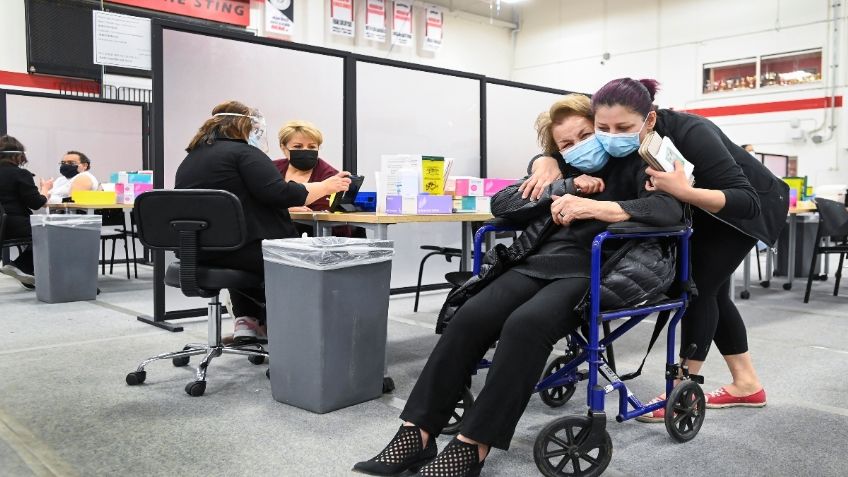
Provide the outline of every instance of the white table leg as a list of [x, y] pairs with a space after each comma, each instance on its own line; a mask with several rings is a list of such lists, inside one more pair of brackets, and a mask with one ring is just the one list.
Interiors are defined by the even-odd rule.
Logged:
[[783, 286], [784, 290], [791, 290], [794, 279], [796, 251], [796, 241], [797, 239], [796, 234], [797, 214], [789, 214], [788, 251], [788, 263], [787, 267], [788, 281]]

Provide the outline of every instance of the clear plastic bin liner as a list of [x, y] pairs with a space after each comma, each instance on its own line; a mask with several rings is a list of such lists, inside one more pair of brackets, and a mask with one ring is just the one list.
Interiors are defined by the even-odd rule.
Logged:
[[262, 246], [264, 261], [302, 268], [317, 270], [332, 270], [382, 262], [391, 260], [394, 254], [393, 241], [356, 238], [334, 237], [315, 237], [311, 238], [303, 238], [263, 240]]
[[43, 227], [47, 226], [100, 231], [102, 224], [102, 216], [98, 215], [59, 214], [47, 214], [45, 215], [33, 215], [30, 217], [31, 227]]

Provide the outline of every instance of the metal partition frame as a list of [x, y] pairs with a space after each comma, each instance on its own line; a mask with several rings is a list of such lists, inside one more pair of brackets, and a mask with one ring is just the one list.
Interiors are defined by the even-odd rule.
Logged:
[[[486, 177], [486, 83], [557, 94], [568, 94], [570, 91], [490, 78], [472, 73], [374, 57], [333, 49], [289, 42], [255, 36], [245, 33], [214, 29], [165, 20], [153, 20], [152, 25], [152, 71], [153, 75], [152, 140], [151, 164], [154, 171], [154, 188], [164, 188], [164, 134], [163, 99], [163, 30], [167, 29], [245, 42], [343, 58], [344, 64], [343, 91], [343, 153], [342, 162], [344, 169], [353, 172], [357, 170], [357, 116], [356, 75], [357, 63], [363, 62], [471, 79], [479, 81], [480, 107], [480, 175]], [[164, 290], [165, 258], [163, 252], [154, 252], [154, 316], [138, 316], [139, 320], [173, 331], [182, 331], [182, 327], [166, 322], [170, 320], [206, 315], [206, 308], [166, 311]], [[221, 67], [226, 69], [226, 63], [222, 61]]]

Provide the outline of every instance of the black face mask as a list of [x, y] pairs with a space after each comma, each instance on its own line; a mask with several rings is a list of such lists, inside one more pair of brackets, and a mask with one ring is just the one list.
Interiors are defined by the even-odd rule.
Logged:
[[61, 164], [59, 170], [60, 174], [68, 179], [72, 178], [78, 174], [78, 166], [74, 164]]
[[318, 150], [299, 149], [289, 150], [289, 156], [290, 164], [297, 169], [303, 171], [312, 170], [318, 164]]

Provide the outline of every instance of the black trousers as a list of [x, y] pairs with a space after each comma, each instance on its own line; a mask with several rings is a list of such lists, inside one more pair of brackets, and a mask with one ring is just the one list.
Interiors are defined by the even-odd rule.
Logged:
[[[239, 250], [232, 252], [211, 253], [206, 252], [201, 255], [199, 262], [205, 265], [211, 265], [247, 271], [264, 277], [264, 263], [261, 248], [261, 240], [249, 243]], [[230, 314], [235, 317], [243, 317], [248, 316], [258, 319], [261, 323], [265, 323], [266, 317], [264, 305], [266, 301], [264, 288], [238, 288], [229, 290], [233, 309]]]
[[694, 232], [691, 240], [692, 274], [699, 293], [689, 306], [681, 324], [681, 350], [686, 349], [690, 343], [696, 343], [697, 349], [692, 359], [700, 361], [705, 360], [713, 340], [722, 355], [733, 355], [748, 352], [747, 334], [744, 322], [730, 295], [730, 286], [733, 273], [757, 242], [754, 238], [745, 235], [728, 225], [701, 211], [696, 209], [693, 218], [693, 226]]
[[[16, 238], [31, 238], [32, 232], [29, 217], [10, 215], [6, 217], [4, 236], [9, 239]], [[15, 260], [11, 260], [11, 264], [27, 274], [34, 274], [33, 255], [31, 246], [26, 246], [21, 251]]]
[[477, 398], [471, 410], [464, 415], [461, 428], [462, 435], [482, 443], [507, 450], [519, 420], [543, 371], [554, 344], [579, 326], [582, 320], [572, 310], [587, 289], [589, 280], [584, 278], [545, 280], [528, 277], [514, 271], [507, 271], [470, 299], [461, 307], [438, 342], [417, 381], [400, 417], [419, 426], [434, 436], [438, 435], [449, 420], [463, 389], [476, 366], [493, 343], [499, 339], [492, 366], [488, 371], [484, 388]]

